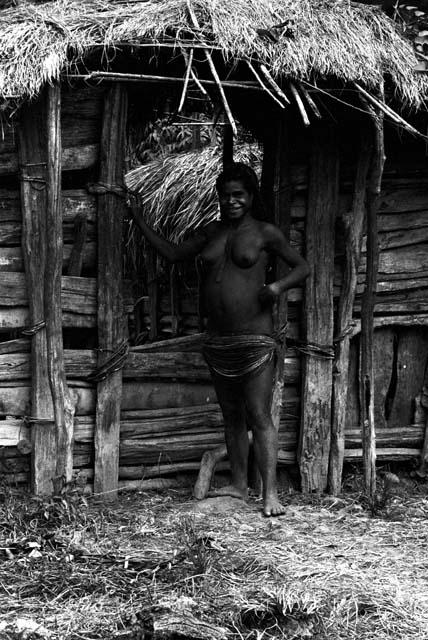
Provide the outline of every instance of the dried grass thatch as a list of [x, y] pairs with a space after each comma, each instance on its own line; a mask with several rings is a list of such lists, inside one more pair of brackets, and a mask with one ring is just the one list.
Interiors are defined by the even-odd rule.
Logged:
[[132, 640], [181, 637], [214, 640], [259, 640], [315, 638], [319, 640], [422, 640], [427, 637], [428, 617], [426, 558], [428, 503], [426, 494], [415, 495], [415, 487], [391, 500], [390, 509], [374, 519], [362, 508], [355, 493], [341, 499], [284, 495], [288, 513], [275, 521], [261, 517], [260, 504], [253, 497], [247, 507], [237, 501], [190, 504], [188, 491], [157, 495], [122, 496], [119, 503], [110, 508], [84, 505], [73, 496], [44, 500], [3, 494], [0, 506], [0, 637], [7, 639], [28, 638], [58, 640]]
[[[190, 234], [200, 226], [215, 220], [219, 214], [218, 203], [215, 186], [215, 180], [222, 168], [222, 152], [219, 146], [210, 146], [200, 150], [162, 157], [134, 169], [125, 176], [125, 182], [129, 189], [139, 196], [139, 201], [143, 208], [146, 221], [156, 229], [161, 231], [170, 240], [176, 242], [182, 240], [184, 236]], [[258, 172], [261, 164], [261, 154], [257, 145], [236, 145], [234, 156], [235, 161], [241, 161], [251, 165]]]
[[[412, 73], [417, 63], [411, 43], [401, 36], [398, 26], [377, 8], [341, 0], [191, 0], [202, 29], [203, 37], [221, 50], [225, 59], [257, 60], [267, 65], [275, 75], [307, 79], [331, 76], [347, 81], [357, 81], [374, 88], [385, 75], [391, 78], [399, 98], [414, 105], [419, 105], [425, 94], [428, 81], [425, 76]], [[22, 1], [17, 7], [4, 9], [0, 14], [0, 96], [34, 96], [45, 82], [58, 78], [62, 72], [69, 70], [95, 46], [110, 48], [122, 43], [159, 42], [167, 37], [178, 45], [182, 39], [199, 39], [201, 34], [191, 26], [186, 0], [139, 1], [109, 0], [56, 0], [42, 4]]]

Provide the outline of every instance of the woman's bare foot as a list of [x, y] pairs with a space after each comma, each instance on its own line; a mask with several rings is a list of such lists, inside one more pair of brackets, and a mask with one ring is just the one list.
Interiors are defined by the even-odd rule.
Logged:
[[264, 498], [264, 505], [263, 512], [266, 517], [272, 517], [279, 516], [285, 514], [286, 510], [285, 506], [281, 504], [276, 494], [272, 495], [269, 495]]
[[232, 485], [229, 485], [212, 490], [208, 493], [208, 497], [216, 497], [229, 496], [240, 499], [244, 500], [248, 499], [248, 488], [240, 488], [236, 486]]

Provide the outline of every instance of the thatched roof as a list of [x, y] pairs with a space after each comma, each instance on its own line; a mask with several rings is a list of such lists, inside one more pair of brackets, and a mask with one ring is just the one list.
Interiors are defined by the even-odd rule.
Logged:
[[[419, 105], [428, 85], [427, 76], [412, 73], [417, 61], [411, 43], [402, 37], [396, 24], [378, 9], [343, 0], [191, 0], [205, 39], [220, 49], [225, 59], [251, 59], [264, 63], [275, 76], [290, 76], [301, 80], [332, 76], [345, 81], [358, 81], [369, 87], [376, 87], [382, 77], [389, 76], [399, 98], [414, 105]], [[58, 0], [42, 3], [22, 1], [16, 6], [0, 11], [0, 96], [15, 96], [19, 98], [35, 95], [44, 83], [73, 68], [95, 46], [114, 47], [120, 44], [169, 40], [175, 41], [201, 39], [201, 32], [192, 27], [186, 0], [84, 0]]]

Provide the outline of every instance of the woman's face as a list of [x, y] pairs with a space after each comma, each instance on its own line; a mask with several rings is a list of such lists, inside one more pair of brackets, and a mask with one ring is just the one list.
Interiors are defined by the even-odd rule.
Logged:
[[240, 219], [250, 212], [253, 204], [253, 195], [247, 191], [241, 180], [233, 180], [224, 183], [219, 190], [218, 196], [222, 215], [231, 221]]

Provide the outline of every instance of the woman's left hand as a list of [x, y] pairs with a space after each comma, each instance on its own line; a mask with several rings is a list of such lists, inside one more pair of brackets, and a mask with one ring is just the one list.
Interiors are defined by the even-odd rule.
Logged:
[[262, 305], [267, 305], [272, 304], [276, 301], [279, 296], [281, 292], [278, 287], [276, 283], [271, 283], [271, 284], [263, 286], [259, 293], [259, 300]]

